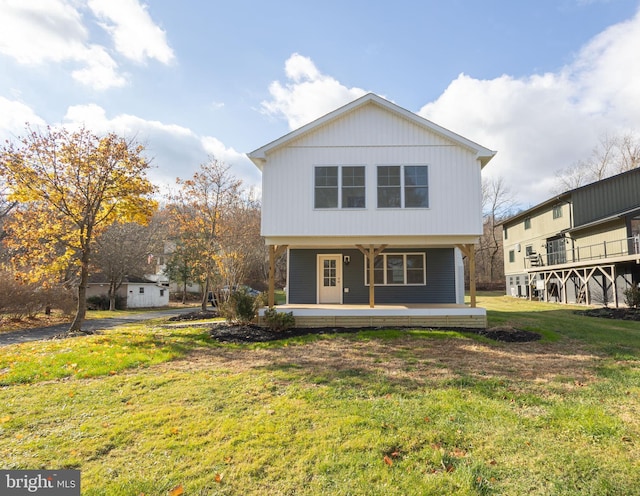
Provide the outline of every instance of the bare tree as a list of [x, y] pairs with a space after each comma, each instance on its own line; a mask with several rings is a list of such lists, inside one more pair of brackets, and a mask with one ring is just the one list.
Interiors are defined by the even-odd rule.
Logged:
[[583, 160], [579, 160], [570, 166], [556, 173], [556, 186], [553, 191], [554, 194], [559, 194], [605, 178], [620, 173], [636, 168], [640, 166], [640, 137], [633, 134], [628, 133], [621, 136], [611, 136], [607, 134], [602, 135], [588, 158]]
[[482, 182], [483, 231], [478, 248], [476, 249], [477, 269], [480, 278], [491, 283], [495, 283], [502, 280], [504, 276], [503, 259], [503, 247], [502, 232], [499, 223], [511, 214], [516, 202], [513, 195], [502, 177], [486, 179]]
[[147, 226], [135, 223], [115, 223], [110, 226], [98, 237], [92, 266], [106, 278], [109, 285], [108, 294], [111, 311], [116, 310], [116, 297], [117, 291], [128, 276], [142, 276], [150, 271], [149, 256], [158, 250], [157, 246], [159, 241], [157, 229], [151, 224]]
[[232, 232], [226, 226], [231, 213], [241, 202], [241, 181], [233, 176], [227, 164], [210, 157], [209, 162], [200, 165], [200, 170], [189, 180], [176, 179], [180, 189], [177, 194], [170, 197], [170, 209], [173, 220], [174, 230], [180, 241], [190, 252], [197, 254], [194, 271], [198, 275], [203, 289], [202, 300], [202, 311], [206, 310], [208, 292], [215, 283], [233, 285], [239, 281], [234, 280], [234, 266], [231, 259], [233, 254], [226, 251], [222, 239]]

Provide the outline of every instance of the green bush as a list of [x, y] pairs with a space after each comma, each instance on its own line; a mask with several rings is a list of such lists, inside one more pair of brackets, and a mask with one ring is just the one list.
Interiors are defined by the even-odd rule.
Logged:
[[632, 286], [628, 288], [622, 293], [624, 294], [625, 302], [630, 308], [636, 308], [640, 307], [640, 288], [637, 286]]
[[[103, 294], [101, 295], [91, 296], [87, 298], [87, 310], [110, 310], [110, 301], [108, 295]], [[125, 299], [117, 294], [116, 297], [116, 302], [115, 300], [116, 309], [120, 310], [125, 309], [126, 305]]]
[[272, 307], [268, 308], [270, 309], [265, 310], [264, 316], [265, 318], [265, 322], [268, 328], [273, 331], [278, 332], [287, 330], [295, 325], [295, 319], [292, 312], [278, 312]]
[[233, 321], [245, 323], [252, 322], [255, 318], [257, 313], [256, 298], [248, 293], [244, 288], [231, 293], [227, 301], [221, 305], [220, 314], [228, 321]]

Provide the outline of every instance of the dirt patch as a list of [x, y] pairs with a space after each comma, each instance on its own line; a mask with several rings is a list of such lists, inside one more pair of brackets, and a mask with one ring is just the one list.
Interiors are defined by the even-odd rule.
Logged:
[[468, 378], [476, 378], [514, 381], [525, 380], [535, 387], [555, 382], [558, 388], [569, 390], [581, 387], [596, 380], [594, 370], [599, 358], [581, 347], [578, 342], [548, 343], [533, 342], [525, 343], [483, 343], [466, 339], [418, 339], [407, 337], [398, 339], [357, 341], [339, 338], [300, 345], [263, 349], [241, 349], [219, 348], [212, 350], [198, 350], [183, 359], [159, 365], [162, 369], [186, 371], [213, 370], [231, 374], [261, 369], [298, 371], [304, 377], [321, 377], [325, 381], [340, 380], [343, 374], [381, 378], [410, 388], [430, 386], [435, 382]]
[[576, 314], [585, 316], [603, 318], [625, 320], [640, 321], [640, 309], [634, 308], [613, 308], [603, 307], [599, 308], [575, 311]]
[[[246, 343], [265, 342], [308, 335], [355, 333], [364, 330], [381, 330], [381, 328], [352, 328], [336, 327], [292, 328], [285, 331], [277, 332], [272, 331], [265, 327], [252, 324], [239, 325], [224, 323], [215, 323], [210, 332], [211, 337], [219, 342], [240, 343]], [[466, 329], [461, 331], [480, 335], [496, 341], [509, 342], [527, 342], [539, 340], [542, 335], [532, 332], [506, 327], [484, 329]], [[409, 328], [416, 329], [416, 327]]]

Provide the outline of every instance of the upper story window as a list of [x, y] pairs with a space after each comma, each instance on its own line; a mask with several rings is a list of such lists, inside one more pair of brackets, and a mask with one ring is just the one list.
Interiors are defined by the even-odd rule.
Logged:
[[506, 241], [508, 238], [508, 228], [505, 226], [503, 226], [504, 238]]
[[514, 263], [515, 261], [515, 252], [514, 250], [510, 250], [508, 254], [509, 262], [510, 263]]
[[562, 216], [562, 206], [560, 205], [556, 205], [553, 207], [552, 216], [553, 214], [553, 219], [561, 218]]
[[365, 208], [366, 204], [365, 199], [365, 166], [316, 166], [314, 174], [314, 208], [322, 209], [327, 208]]
[[377, 204], [378, 208], [429, 208], [428, 185], [428, 166], [407, 166], [394, 165], [392, 166], [377, 166]]
[[532, 218], [528, 217], [524, 219], [524, 229], [530, 229], [531, 227], [531, 219]]

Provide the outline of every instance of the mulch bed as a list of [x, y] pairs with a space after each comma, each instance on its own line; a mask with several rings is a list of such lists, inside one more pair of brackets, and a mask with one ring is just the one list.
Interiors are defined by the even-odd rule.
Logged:
[[603, 318], [625, 320], [640, 321], [640, 309], [636, 308], [613, 308], [603, 307], [601, 308], [597, 308], [585, 310], [580, 310], [575, 312], [576, 314], [585, 316]]
[[170, 321], [185, 321], [202, 320], [211, 319], [219, 317], [218, 312], [214, 310], [210, 310], [204, 311], [198, 311], [180, 314], [175, 316], [168, 319]]
[[[276, 332], [255, 324], [248, 324], [244, 325], [224, 323], [218, 323], [210, 331], [211, 337], [219, 342], [236, 343], [248, 343], [265, 342], [301, 336], [343, 333], [356, 333], [362, 330], [380, 330], [384, 328], [352, 328], [336, 327], [292, 328], [285, 331]], [[460, 331], [477, 334], [493, 340], [505, 342], [527, 342], [539, 340], [542, 336], [536, 333], [505, 327], [488, 329], [464, 329]], [[406, 329], [416, 329], [416, 327], [410, 327]]]

